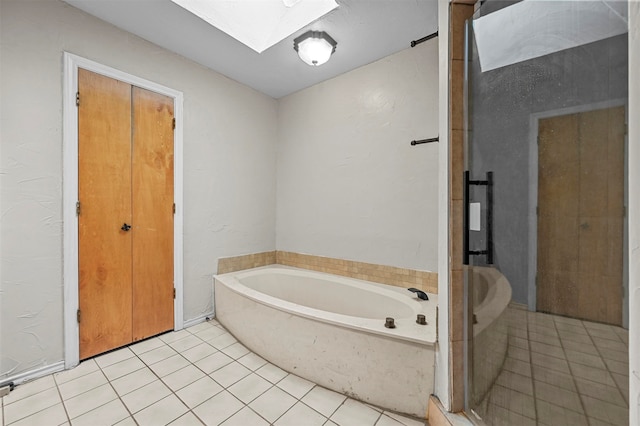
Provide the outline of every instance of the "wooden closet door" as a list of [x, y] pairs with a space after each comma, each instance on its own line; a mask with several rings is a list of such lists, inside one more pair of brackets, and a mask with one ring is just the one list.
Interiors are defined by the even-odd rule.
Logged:
[[78, 110], [78, 158], [79, 197], [81, 204], [81, 213], [79, 217], [79, 305], [81, 320], [79, 325], [80, 343], [80, 360], [130, 343], [132, 339], [131, 286], [132, 273], [131, 268], [132, 244], [131, 233], [121, 229], [124, 223], [131, 224], [131, 85], [81, 69], [78, 75], [80, 92], [82, 100]]
[[537, 307], [540, 311], [593, 321], [621, 325], [623, 293], [624, 165], [625, 107], [617, 107], [544, 119], [539, 122], [538, 218]]
[[174, 198], [173, 171], [173, 120], [174, 114], [173, 99], [150, 91], [133, 87], [133, 167], [132, 182], [133, 216], [133, 340], [139, 340], [174, 328], [173, 308], [174, 296], [173, 271], [173, 202]]

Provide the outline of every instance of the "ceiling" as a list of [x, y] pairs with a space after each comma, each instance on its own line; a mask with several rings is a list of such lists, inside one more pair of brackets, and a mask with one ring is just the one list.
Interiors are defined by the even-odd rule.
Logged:
[[[318, 20], [302, 28], [260, 54], [177, 5], [170, 0], [64, 0], [69, 4], [116, 26], [227, 76], [274, 98], [279, 98], [410, 47], [410, 42], [437, 31], [437, 0], [336, 0], [340, 6]], [[300, 60], [293, 48], [293, 38], [311, 29], [317, 31], [325, 31], [339, 43], [330, 61], [318, 67], [311, 67]]]

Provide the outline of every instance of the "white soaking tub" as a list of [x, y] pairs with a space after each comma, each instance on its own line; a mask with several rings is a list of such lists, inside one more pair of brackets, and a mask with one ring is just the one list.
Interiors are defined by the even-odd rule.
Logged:
[[[436, 330], [436, 315], [437, 295], [429, 293], [429, 301], [419, 301], [412, 293], [405, 289], [295, 268], [274, 265], [215, 276], [215, 304], [216, 318], [242, 343], [254, 352], [283, 369], [330, 389], [383, 408], [424, 418], [426, 414], [429, 395], [433, 392]], [[390, 329], [384, 327], [386, 317], [395, 318], [396, 328]], [[426, 316], [427, 325], [416, 324], [417, 313]]]

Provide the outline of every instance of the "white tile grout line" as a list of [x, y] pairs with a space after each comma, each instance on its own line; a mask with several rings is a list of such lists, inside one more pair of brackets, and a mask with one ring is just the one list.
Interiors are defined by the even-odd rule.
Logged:
[[[184, 337], [168, 343], [161, 339], [160, 336], [154, 336], [146, 340], [157, 339], [163, 344], [157, 347], [147, 350], [143, 352], [137, 353], [132, 350], [133, 356], [126, 359], [138, 358], [144, 366], [139, 369], [132, 371], [126, 374], [132, 374], [144, 368], [149, 369], [154, 376], [165, 386], [170, 390], [172, 394], [188, 408], [188, 405], [177, 395], [177, 391], [191, 384], [191, 383], [188, 384], [175, 391], [168, 386], [164, 381], [151, 367], [153, 365], [166, 359], [159, 360], [153, 363], [147, 364], [140, 356], [145, 353], [161, 347], [166, 346], [172, 349], [185, 359], [189, 364], [202, 372], [205, 376], [211, 378], [211, 374], [228, 365], [235, 363], [242, 365], [236, 358], [232, 362], [221, 367], [208, 374], [182, 355], [182, 351], [175, 351], [170, 344], [189, 336], [194, 336], [199, 338], [202, 342], [207, 344], [216, 350], [214, 353], [220, 352], [224, 353], [222, 350], [236, 342], [231, 343], [231, 344], [219, 349], [199, 337], [196, 333], [192, 332], [188, 329], [184, 329], [189, 331], [189, 335], [185, 335]], [[326, 416], [308, 405], [302, 401], [305, 396], [319, 385], [315, 384], [299, 398], [293, 395], [291, 395], [295, 400], [296, 402], [280, 416], [274, 422], [274, 423], [287, 414], [296, 404], [301, 403], [308, 408], [319, 414], [325, 421], [329, 421], [331, 417], [339, 410], [342, 405], [351, 398], [345, 395], [345, 398], [340, 405], [333, 410], [329, 416]], [[96, 361], [97, 370], [92, 371], [77, 377], [64, 383], [67, 383], [84, 377], [88, 374], [92, 374], [99, 370], [117, 396], [117, 400], [119, 400], [129, 415], [129, 417], [133, 422], [137, 424], [137, 421], [129, 408], [124, 402], [121, 395], [117, 391], [113, 385], [112, 381], [105, 374], [104, 369], [114, 364], [102, 367]], [[68, 422], [72, 422], [65, 402], [74, 397], [84, 394], [95, 389], [95, 387], [88, 389], [81, 393], [65, 400], [60, 390], [60, 385], [54, 375], [52, 378], [58, 394]], [[204, 421], [195, 414], [193, 410], [220, 393], [218, 392], [196, 406], [187, 410], [187, 412], [183, 413], [180, 417], [188, 413], [193, 414], [198, 420], [204, 424]], [[263, 392], [251, 400], [253, 401], [280, 383], [292, 374], [288, 373], [274, 384], [270, 382], [270, 387]], [[229, 391], [229, 388], [247, 376], [243, 376], [227, 386], [223, 386], [218, 383], [222, 389], [220, 392], [225, 391]], [[375, 420], [374, 425], [378, 423], [385, 413], [385, 410], [376, 408], [378, 415]], [[272, 424], [266, 419], [242, 401], [240, 401], [244, 407], [248, 407], [253, 412], [261, 418], [263, 418], [267, 423]], [[211, 324], [212, 327], [218, 327], [227, 333], [229, 332], [216, 321]], [[4, 424], [4, 398], [0, 403], [0, 410], [2, 410], [2, 419]], [[102, 407], [104, 404], [86, 412], [80, 415], [85, 415]], [[25, 419], [42, 411], [43, 410], [29, 414]], [[118, 348], [111, 352], [113, 352], [126, 348], [127, 347]], [[254, 374], [258, 374], [253, 370], [249, 370], [251, 371], [249, 375]], [[234, 412], [229, 418], [234, 416], [238, 412]], [[278, 388], [280, 389], [290, 395], [290, 393], [285, 391], [284, 389]], [[133, 345], [141, 342], [136, 342], [131, 345]], [[423, 420], [416, 419], [416, 420], [424, 422]], [[236, 397], [230, 392], [234, 398]], [[155, 400], [151, 405], [156, 402]], [[223, 420], [224, 421], [229, 420], [227, 419]], [[120, 362], [126, 360], [121, 360]], [[101, 354], [100, 356], [105, 354]]]

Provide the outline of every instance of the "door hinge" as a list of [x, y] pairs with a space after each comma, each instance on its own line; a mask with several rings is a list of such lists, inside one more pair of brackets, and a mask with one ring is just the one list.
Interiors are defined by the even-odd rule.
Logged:
[[79, 216], [81, 211], [81, 206], [79, 201], [77, 202], [76, 203], [76, 215]]
[[177, 204], [173, 203], [172, 210], [172, 211], [175, 216], [176, 210], [176, 205]]
[[177, 289], [173, 288], [173, 299], [176, 299], [176, 290]]
[[80, 104], [80, 96], [78, 91], [76, 94], [76, 106], [79, 106]]
[[77, 322], [80, 323], [81, 321], [81, 312], [79, 308], [77, 311]]
[[175, 129], [176, 127], [176, 120], [174, 117], [172, 120], [172, 129]]

